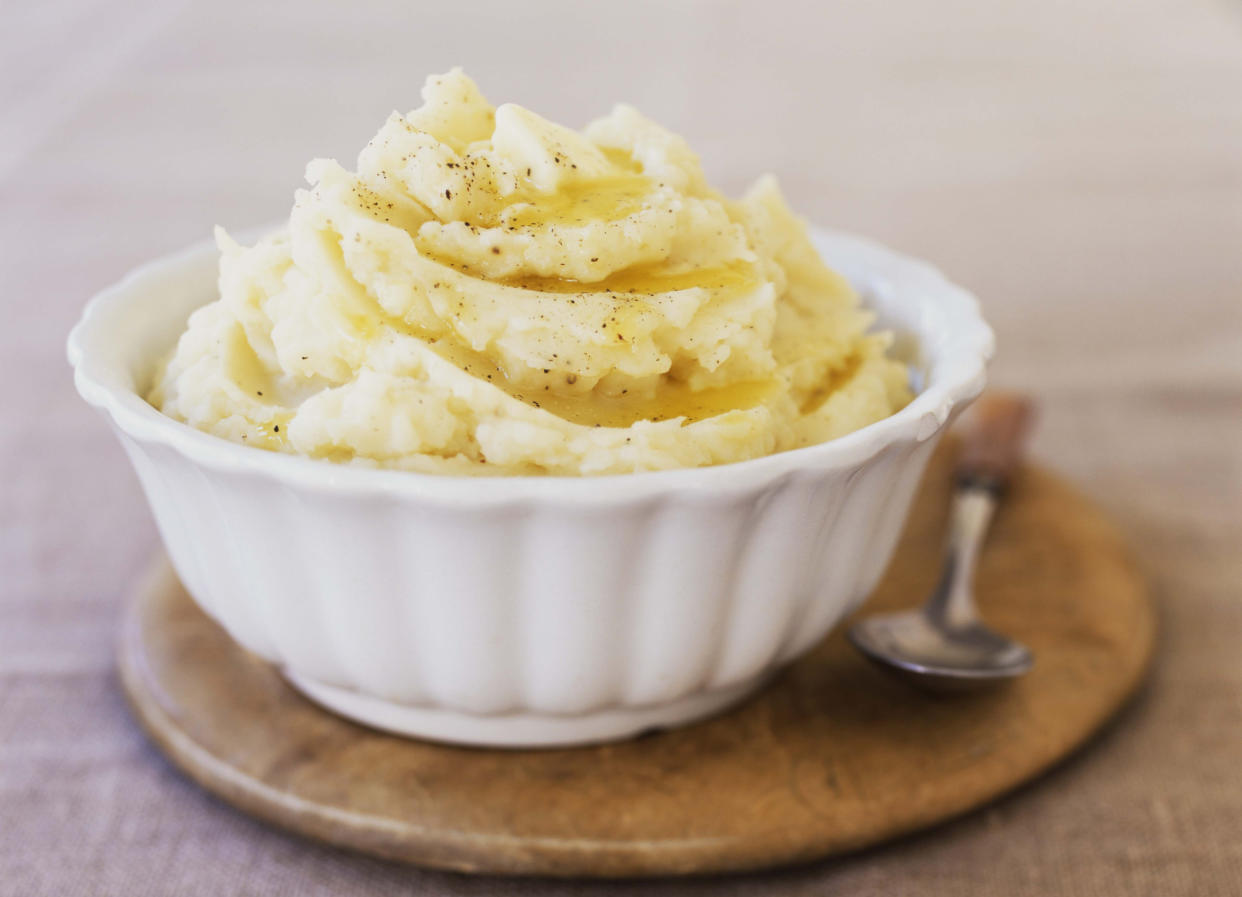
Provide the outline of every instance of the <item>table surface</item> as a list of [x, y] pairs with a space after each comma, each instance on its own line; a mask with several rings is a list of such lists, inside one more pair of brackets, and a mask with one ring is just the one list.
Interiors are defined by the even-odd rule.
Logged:
[[[1242, 8], [1236, 0], [1115, 0], [834, 4], [703, 2], [406, 4], [369, 1], [283, 3], [64, 0], [14, 5], [0, 34], [0, 391], [0, 895], [445, 894], [673, 893], [910, 895], [1221, 895], [1242, 893], [1242, 550]], [[151, 519], [118, 445], [74, 395], [61, 347], [84, 300], [135, 264], [205, 236], [215, 222], [238, 228], [282, 217], [310, 155], [351, 158], [392, 108], [412, 108], [424, 74], [462, 63], [494, 100], [515, 100], [566, 122], [582, 122], [625, 99], [689, 137], [716, 183], [734, 193], [762, 170], [776, 171], [795, 207], [815, 221], [864, 233], [935, 262], [979, 293], [1001, 339], [994, 381], [1034, 392], [1045, 406], [1035, 454], [1073, 478], [1118, 519], [1155, 586], [1164, 625], [1157, 665], [1143, 696], [1088, 750], [1031, 787], [959, 822], [864, 854], [778, 873], [700, 882], [589, 885], [477, 879], [413, 870], [315, 846], [252, 822], [183, 781], [146, 742], [122, 706], [111, 656], [119, 597], [158, 544]]]

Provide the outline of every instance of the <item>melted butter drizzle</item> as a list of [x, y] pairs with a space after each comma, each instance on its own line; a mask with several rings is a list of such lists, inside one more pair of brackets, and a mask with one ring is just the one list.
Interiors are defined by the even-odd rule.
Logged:
[[549, 413], [573, 424], [589, 427], [627, 428], [641, 421], [655, 422], [683, 418], [683, 425], [737, 410], [746, 410], [759, 406], [778, 390], [778, 380], [751, 381], [701, 390], [691, 389], [686, 383], [663, 376], [653, 395], [636, 394], [609, 395], [594, 391], [578, 394], [558, 390], [554, 385], [558, 379], [568, 377], [567, 372], [551, 372], [543, 385], [516, 383], [502, 366], [488, 356], [445, 336], [433, 337], [400, 319], [385, 316], [384, 323], [395, 331], [420, 340], [442, 359], [477, 379], [484, 380], [516, 400]]
[[[392, 330], [422, 341], [441, 358], [470, 375], [490, 383], [516, 400], [581, 426], [626, 428], [640, 421], [658, 422], [682, 417], [687, 424], [736, 410], [748, 410], [762, 404], [779, 389], [777, 379], [749, 381], [696, 391], [684, 382], [663, 375], [652, 396], [633, 393], [611, 395], [598, 392], [576, 393], [560, 388], [560, 381], [573, 371], [552, 371], [543, 384], [518, 384], [497, 361], [465, 345], [453, 336], [432, 333], [377, 309], [379, 321], [369, 320], [363, 316], [351, 316], [351, 323], [364, 340], [372, 338], [378, 326], [388, 325]], [[641, 297], [697, 287], [724, 290], [752, 289], [760, 283], [752, 263], [737, 260], [724, 266], [669, 274], [651, 269], [626, 270], [594, 284], [550, 278], [524, 278], [508, 285], [562, 294], [606, 293], [636, 300], [636, 305], [627, 307], [630, 313], [641, 311]], [[618, 323], [618, 335], [628, 328]]]
[[557, 224], [579, 225], [594, 221], [617, 221], [643, 210], [652, 189], [652, 182], [644, 176], [623, 174], [564, 187], [556, 193], [520, 200], [520, 204], [512, 204], [501, 213], [499, 223], [509, 226], [521, 227]]
[[[553, 373], [543, 385], [517, 385], [498, 362], [446, 335], [434, 336], [402, 320], [381, 312], [382, 325], [421, 341], [445, 361], [477, 378], [485, 380], [515, 399], [574, 424], [591, 427], [627, 428], [641, 421], [656, 422], [680, 418], [689, 423], [761, 405], [779, 389], [777, 379], [752, 381], [699, 390], [692, 389], [685, 383], [663, 375], [653, 395], [629, 394], [575, 393], [557, 389], [556, 378], [571, 376], [570, 372]], [[614, 171], [603, 177], [571, 182], [552, 194], [522, 190], [489, 222], [473, 222], [483, 226], [505, 225], [514, 227], [621, 220], [642, 209], [657, 184], [626, 151], [601, 147]], [[716, 267], [670, 272], [657, 265], [623, 270], [594, 283], [534, 275], [492, 280], [480, 278], [447, 260], [428, 256], [463, 276], [511, 287], [553, 294], [612, 294], [620, 296], [650, 296], [695, 288], [734, 291], [757, 288], [761, 281], [754, 264], [739, 259]], [[351, 314], [350, 322], [364, 339], [374, 335], [377, 323]]]
[[482, 227], [518, 227], [560, 225], [579, 225], [594, 221], [617, 221], [641, 211], [658, 184], [654, 179], [642, 173], [641, 166], [624, 151], [610, 148], [600, 148], [612, 170], [600, 177], [568, 180], [553, 193], [537, 191], [528, 180], [496, 211], [470, 223]]
[[488, 281], [503, 285], [545, 293], [574, 294], [599, 293], [653, 295], [695, 288], [726, 290], [754, 289], [761, 281], [752, 263], [740, 260], [734, 260], [723, 265], [679, 272], [669, 272], [657, 266], [624, 269], [596, 282], [588, 282], [540, 276], [522, 276]]
[[833, 395], [859, 374], [864, 359], [861, 353], [854, 351], [844, 358], [838, 366], [829, 371], [823, 381], [806, 398], [800, 405], [799, 412], [804, 416], [816, 412]]

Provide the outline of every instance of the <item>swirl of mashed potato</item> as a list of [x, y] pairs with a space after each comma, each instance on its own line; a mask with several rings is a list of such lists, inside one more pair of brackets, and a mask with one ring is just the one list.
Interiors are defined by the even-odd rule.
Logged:
[[738, 202], [728, 201], [707, 185], [698, 160], [683, 140], [624, 105], [577, 133], [514, 105], [491, 106], [458, 69], [427, 80], [423, 106], [407, 115], [393, 114], [361, 153], [354, 173], [329, 160], [314, 160], [306, 170], [311, 189], [298, 191], [287, 228], [244, 248], [218, 229], [220, 299], [195, 312], [148, 398], [162, 412], [205, 431], [248, 445], [342, 462], [446, 474], [589, 475], [720, 464], [819, 443], [884, 418], [908, 402], [907, 369], [885, 355], [889, 336], [866, 332], [872, 320], [846, 282], [826, 267], [769, 176]]

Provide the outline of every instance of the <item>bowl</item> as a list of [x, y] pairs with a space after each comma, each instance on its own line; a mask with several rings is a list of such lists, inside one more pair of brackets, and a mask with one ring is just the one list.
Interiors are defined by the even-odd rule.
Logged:
[[928, 266], [856, 237], [816, 230], [813, 239], [828, 263], [851, 281], [883, 327], [897, 334], [894, 351], [910, 363], [917, 395], [908, 406], [884, 420], [823, 444], [728, 465], [601, 477], [461, 477], [355, 467], [240, 446], [168, 418], [143, 400], [158, 364], [172, 347], [194, 309], [216, 298], [217, 252], [210, 241], [144, 266], [92, 299], [68, 340], [78, 392], [108, 417], [136, 470], [174, 567], [193, 599], [243, 646], [279, 667], [292, 684], [321, 705], [357, 721], [407, 736], [487, 746], [547, 746], [605, 741], [703, 718], [745, 697], [773, 673], [815, 645], [869, 595], [890, 559], [926, 461], [947, 425], [982, 389], [994, 339], [973, 297]]

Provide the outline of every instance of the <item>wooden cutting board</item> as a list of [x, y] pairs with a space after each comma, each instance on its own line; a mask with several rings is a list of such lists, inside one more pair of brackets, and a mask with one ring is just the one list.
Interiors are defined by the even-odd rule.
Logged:
[[[1032, 674], [1008, 687], [981, 694], [934, 698], [912, 690], [859, 657], [837, 631], [755, 697], [716, 719], [610, 746], [534, 751], [479, 750], [403, 740], [338, 719], [298, 695], [273, 668], [241, 649], [194, 605], [162, 558], [128, 604], [118, 649], [122, 680], [135, 714], [155, 743], [191, 778], [248, 814], [318, 840], [402, 861], [469, 872], [574, 876], [647, 876], [752, 869], [802, 861], [869, 845], [961, 815], [1032, 778], [1082, 744], [1136, 689], [1152, 655], [1156, 619], [1144, 584], [1111, 523], [1075, 490], [1048, 472], [1030, 467], [1019, 474], [983, 557], [978, 579], [980, 603], [989, 622], [1029, 643], [1038, 659]], [[949, 459], [943, 450], [933, 461], [894, 563], [863, 613], [911, 606], [932, 588], [948, 497]]]

